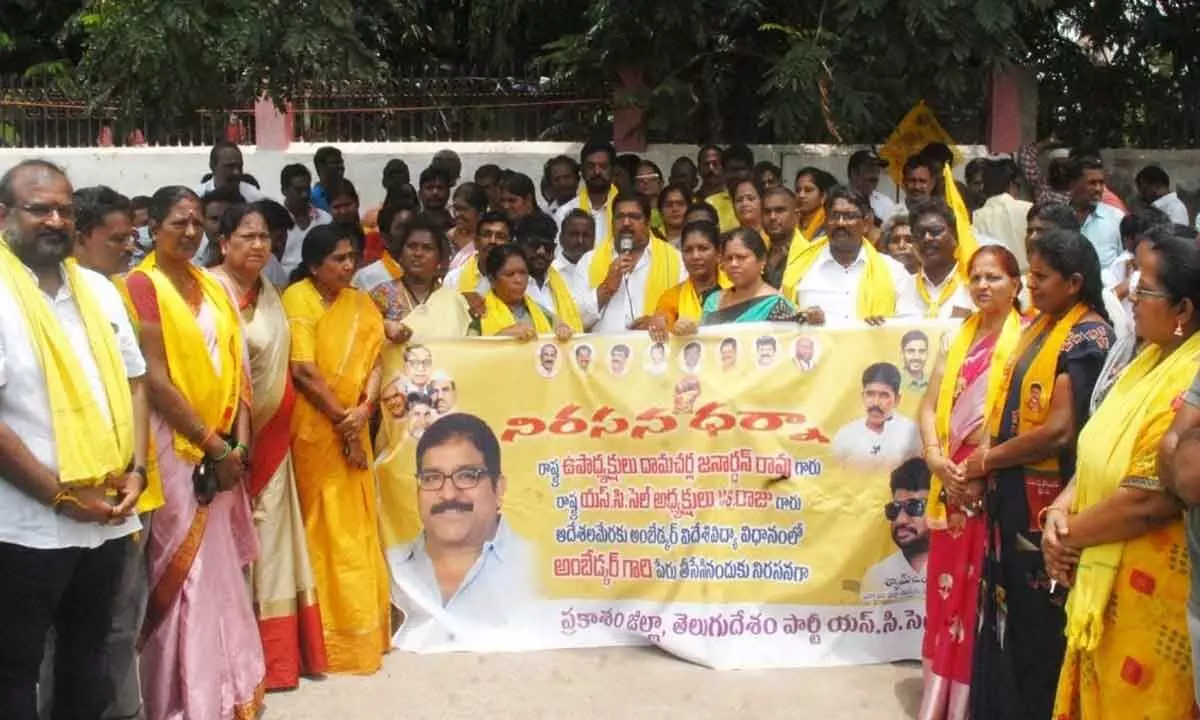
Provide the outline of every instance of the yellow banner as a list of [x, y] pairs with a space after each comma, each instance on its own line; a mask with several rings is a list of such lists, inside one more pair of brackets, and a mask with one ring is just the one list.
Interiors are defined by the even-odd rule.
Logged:
[[[385, 351], [382, 424], [377, 459], [383, 534], [393, 578], [393, 600], [406, 614], [395, 644], [411, 651], [510, 650], [649, 642], [713, 667], [771, 667], [882, 661], [918, 657], [923, 620], [928, 474], [922, 462], [902, 464], [922, 454], [916, 415], [946, 323], [822, 330], [766, 324], [707, 329], [698, 337], [653, 344], [647, 335], [580, 336], [568, 342], [461, 339]], [[485, 433], [498, 439], [498, 457], [488, 458]]]
[[948, 146], [953, 154], [953, 164], [957, 165], [962, 162], [963, 157], [953, 139], [941, 125], [931, 109], [921, 99], [903, 118], [879, 152], [880, 156], [889, 162], [888, 171], [892, 179], [899, 188], [903, 183], [903, 168], [908, 159], [918, 153], [930, 143], [941, 142]]

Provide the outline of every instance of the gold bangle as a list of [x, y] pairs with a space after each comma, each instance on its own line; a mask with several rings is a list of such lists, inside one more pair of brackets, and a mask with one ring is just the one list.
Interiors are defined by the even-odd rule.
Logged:
[[1041, 509], [1036, 518], [1038, 527], [1044, 530], [1049, 512], [1053, 511], [1066, 512], [1061, 508], [1052, 504]]
[[57, 512], [61, 505], [65, 502], [75, 505], [76, 507], [83, 508], [85, 507], [82, 501], [75, 497], [70, 489], [64, 489], [57, 493], [52, 500], [51, 507]]

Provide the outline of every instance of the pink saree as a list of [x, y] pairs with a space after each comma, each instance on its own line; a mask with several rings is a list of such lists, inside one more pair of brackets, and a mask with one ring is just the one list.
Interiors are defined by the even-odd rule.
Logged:
[[[969, 514], [961, 507], [948, 504], [945, 527], [931, 526], [927, 568], [926, 627], [922, 649], [924, 692], [918, 716], [918, 720], [967, 720], [969, 716], [970, 684], [976, 623], [980, 568], [982, 563], [987, 522], [981, 510]], [[958, 463], [966, 459], [977, 447], [974, 436], [985, 424], [984, 411], [989, 370], [998, 334], [979, 341], [969, 349], [960, 369], [950, 417], [949, 449], [952, 461]]]

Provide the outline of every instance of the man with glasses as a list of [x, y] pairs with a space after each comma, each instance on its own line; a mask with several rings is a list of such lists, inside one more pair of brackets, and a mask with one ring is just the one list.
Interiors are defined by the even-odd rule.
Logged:
[[823, 316], [824, 323], [843, 324], [861, 320], [873, 325], [881, 324], [886, 318], [919, 317], [919, 312], [909, 299], [915, 294], [912, 277], [899, 262], [877, 251], [866, 238], [870, 205], [864, 197], [845, 187], [835, 186], [826, 194], [827, 239], [815, 243], [788, 264], [783, 273], [785, 293], [794, 293], [797, 306], [804, 309], [811, 322]]
[[890, 484], [892, 500], [884, 506], [884, 516], [890, 524], [891, 538], [899, 550], [867, 570], [860, 585], [863, 602], [879, 602], [921, 597], [925, 590], [925, 575], [929, 549], [929, 535], [926, 513], [930, 484], [930, 471], [923, 459], [915, 458], [905, 462], [892, 472]]
[[508, 481], [502, 471], [500, 445], [495, 434], [480, 417], [455, 412], [438, 419], [422, 435], [416, 447], [417, 506], [424, 531], [413, 543], [388, 551], [393, 602], [405, 615], [396, 637], [397, 646], [405, 650], [423, 652], [447, 650], [490, 651], [528, 648], [529, 629], [537, 615], [533, 549], [511, 529], [502, 511]]
[[552, 218], [540, 213], [534, 213], [517, 224], [515, 231], [519, 244], [526, 253], [530, 280], [528, 284], [526, 294], [539, 305], [552, 311], [555, 316], [572, 325], [571, 318], [580, 318], [580, 327], [573, 327], [574, 332], [582, 332], [596, 322], [597, 316], [591, 304], [586, 302], [591, 290], [580, 282], [572, 282], [555, 267], [556, 243], [555, 239], [558, 229]]
[[907, 304], [915, 306], [926, 319], [946, 319], [967, 317], [976, 309], [970, 295], [968, 283], [963, 282], [957, 256], [959, 251], [958, 230], [953, 212], [942, 200], [931, 200], [915, 206], [910, 215], [912, 222], [912, 237], [921, 265], [914, 279], [911, 293], [906, 300]]

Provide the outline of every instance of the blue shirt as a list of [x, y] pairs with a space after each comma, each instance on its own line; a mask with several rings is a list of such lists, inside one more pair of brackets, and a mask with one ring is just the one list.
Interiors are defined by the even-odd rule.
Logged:
[[1116, 261], [1123, 251], [1123, 247], [1120, 232], [1120, 225], [1123, 215], [1120, 210], [1102, 202], [1097, 204], [1087, 218], [1083, 222], [1081, 230], [1083, 235], [1091, 242], [1099, 257], [1101, 269], [1107, 269]]
[[311, 205], [327, 212], [331, 211], [324, 186], [319, 182], [312, 187], [310, 194], [310, 203]]

